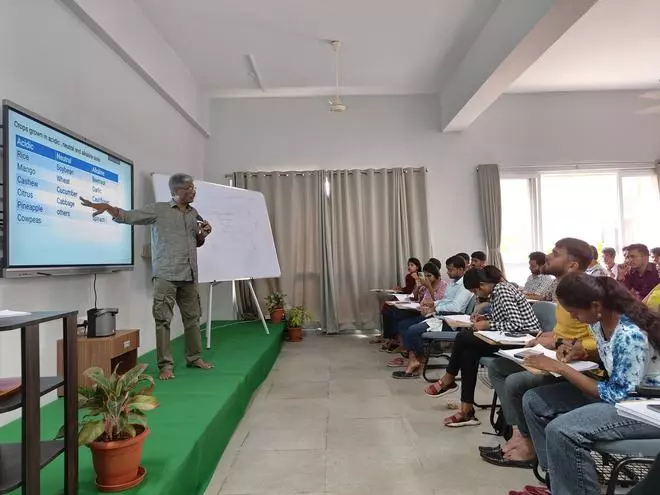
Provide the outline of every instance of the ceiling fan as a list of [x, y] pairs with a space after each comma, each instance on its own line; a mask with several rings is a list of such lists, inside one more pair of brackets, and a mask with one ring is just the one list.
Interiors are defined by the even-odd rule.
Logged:
[[342, 102], [340, 96], [340, 78], [339, 57], [339, 53], [341, 46], [341, 42], [336, 40], [332, 41], [329, 41], [335, 53], [335, 77], [336, 81], [335, 91], [335, 95], [329, 99], [329, 108], [331, 112], [338, 112], [340, 113], [346, 111], [347, 107]]
[[641, 98], [658, 101], [658, 103], [645, 108], [636, 112], [638, 114], [644, 115], [647, 114], [660, 114], [660, 90], [654, 90], [640, 95]]

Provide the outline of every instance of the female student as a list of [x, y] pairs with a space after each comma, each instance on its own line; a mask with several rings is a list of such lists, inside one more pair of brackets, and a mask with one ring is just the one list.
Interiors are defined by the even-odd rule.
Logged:
[[494, 354], [499, 349], [474, 336], [474, 331], [492, 330], [520, 334], [530, 333], [535, 334], [541, 329], [540, 324], [529, 303], [521, 291], [504, 279], [500, 270], [493, 266], [468, 270], [463, 277], [464, 286], [478, 297], [490, 297], [491, 308], [489, 315], [480, 315], [475, 318], [473, 328], [460, 331], [455, 339], [453, 351], [445, 374], [441, 380], [426, 388], [426, 394], [435, 398], [457, 390], [456, 377], [461, 372], [461, 407], [459, 412], [445, 419], [444, 424], [451, 427], [458, 427], [479, 425], [480, 421], [476, 418], [474, 408], [474, 395], [480, 358]]
[[[568, 381], [536, 388], [527, 392], [523, 399], [523, 408], [540, 465], [548, 472], [553, 495], [595, 495], [601, 493], [595, 464], [589, 449], [596, 441], [649, 438], [660, 438], [660, 429], [618, 415], [614, 404], [628, 398], [638, 385], [660, 386], [660, 359], [657, 350], [660, 346], [660, 314], [654, 312], [633, 297], [625, 287], [610, 277], [593, 277], [579, 272], [564, 277], [558, 285], [556, 295], [560, 303], [575, 319], [589, 324], [597, 342], [597, 350], [591, 356], [580, 344], [564, 343], [557, 350], [557, 360], [543, 356], [533, 356], [526, 359], [526, 364], [535, 368], [558, 374]], [[576, 371], [565, 363], [580, 359], [597, 360], [599, 357], [610, 377], [605, 381], [597, 381]]]
[[[384, 304], [381, 311], [383, 327], [382, 335], [378, 336], [369, 342], [375, 344], [385, 342], [383, 349], [390, 346], [389, 340], [394, 338], [396, 334], [396, 322], [407, 315], [402, 310], [398, 310], [390, 305]], [[395, 289], [399, 292], [405, 294], [410, 294], [414, 301], [417, 297], [417, 292], [420, 286], [418, 274], [422, 269], [421, 261], [418, 258], [410, 257], [407, 263], [407, 272], [405, 276], [405, 286]]]
[[[441, 279], [440, 270], [436, 263], [430, 262], [423, 266], [423, 272], [424, 276], [421, 283], [420, 296], [420, 309], [418, 313], [410, 316], [398, 322], [397, 327], [397, 333], [402, 336], [408, 328], [413, 325], [419, 323], [429, 316], [435, 314], [435, 302], [443, 298], [447, 287], [447, 283]], [[422, 364], [419, 359], [422, 354], [418, 349], [411, 349], [406, 347], [406, 342], [403, 340], [403, 347], [404, 351], [409, 351], [409, 361], [405, 371], [398, 371], [393, 373], [393, 377], [398, 379], [405, 378], [418, 378]], [[404, 366], [404, 360], [401, 356], [387, 363], [391, 367], [397, 367]]]

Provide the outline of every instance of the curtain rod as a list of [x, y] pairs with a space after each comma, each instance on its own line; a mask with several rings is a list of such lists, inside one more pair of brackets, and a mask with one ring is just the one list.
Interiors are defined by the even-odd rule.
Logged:
[[586, 170], [609, 169], [652, 169], [656, 167], [656, 162], [613, 161], [603, 161], [599, 162], [563, 163], [556, 163], [544, 165], [518, 166], [499, 166], [502, 171], [520, 172], [529, 171], [548, 171], [548, 172], [564, 170]]
[[[235, 173], [253, 176], [263, 175], [267, 177], [278, 175], [281, 176], [287, 176], [291, 175], [298, 176], [325, 174], [334, 175], [332, 174], [344, 173], [353, 174], [355, 171], [365, 175], [370, 172], [378, 174], [385, 173], [390, 174], [399, 169], [351, 169], [349, 170], [324, 170], [302, 171], [284, 171], [280, 172], [276, 171], [266, 171], [262, 172], [256, 171], [239, 171]], [[425, 168], [418, 167], [414, 168], [402, 168], [403, 173], [413, 172], [412, 173], [428, 172], [429, 171]], [[231, 174], [226, 174], [224, 178], [233, 178], [233, 173]]]

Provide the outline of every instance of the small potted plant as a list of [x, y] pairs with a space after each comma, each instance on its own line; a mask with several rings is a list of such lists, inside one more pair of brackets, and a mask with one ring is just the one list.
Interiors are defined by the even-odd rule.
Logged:
[[[97, 489], [102, 492], [114, 492], [127, 490], [141, 484], [147, 471], [140, 465], [144, 441], [150, 433], [144, 412], [158, 407], [158, 400], [150, 394], [154, 384], [153, 378], [145, 373], [147, 364], [139, 364], [122, 375], [118, 375], [116, 367], [110, 376], [106, 376], [101, 368], [91, 367], [83, 373], [95, 383], [92, 387], [80, 387], [78, 393], [78, 408], [85, 412], [81, 421], [79, 433], [79, 444], [88, 446], [92, 453], [93, 464], [95, 469]], [[58, 436], [63, 436], [63, 427]]]
[[310, 321], [312, 317], [303, 306], [294, 306], [286, 312], [287, 327], [288, 333], [288, 340], [292, 342], [298, 342], [302, 340], [302, 327], [306, 322]]
[[266, 301], [267, 309], [270, 314], [271, 322], [276, 324], [280, 323], [283, 319], [285, 315], [286, 295], [282, 293], [278, 292], [274, 292], [267, 296]]

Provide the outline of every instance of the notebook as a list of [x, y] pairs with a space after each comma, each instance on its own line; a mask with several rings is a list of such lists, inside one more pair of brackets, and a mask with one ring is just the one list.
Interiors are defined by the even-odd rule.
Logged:
[[625, 417], [649, 424], [660, 428], [660, 413], [648, 406], [656, 406], [660, 407], [660, 399], [653, 399], [651, 400], [637, 400], [620, 402], [615, 404], [616, 409], [619, 415]]
[[495, 344], [510, 345], [524, 345], [528, 342], [534, 339], [534, 337], [528, 334], [524, 334], [520, 336], [509, 336], [504, 333], [506, 332], [494, 331], [482, 331], [474, 333], [485, 340], [490, 341]]
[[4, 310], [0, 310], [0, 318], [16, 317], [21, 316], [27, 316], [31, 314], [32, 313], [20, 311]]
[[[524, 359], [522, 358], [516, 357], [516, 355], [522, 353], [539, 354], [543, 354], [546, 356], [556, 360], [556, 351], [548, 349], [539, 344], [535, 345], [537, 346], [525, 349], [517, 349], [499, 350], [496, 354], [500, 356], [511, 360], [523, 366]], [[584, 372], [598, 369], [598, 364], [590, 361], [574, 361], [567, 364], [577, 371]], [[559, 374], [551, 373], [555, 376], [559, 376]]]

